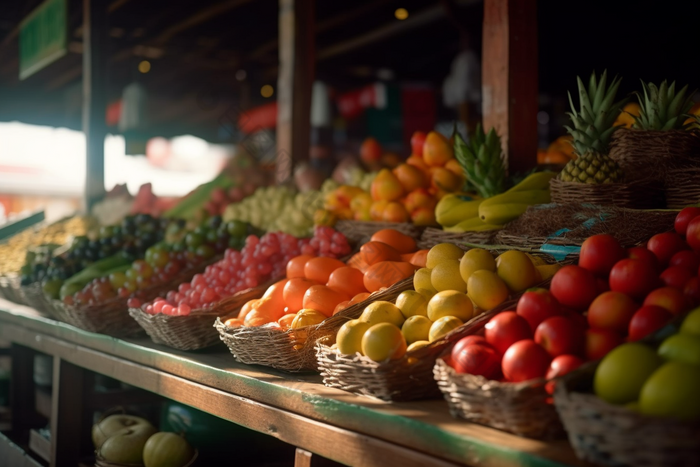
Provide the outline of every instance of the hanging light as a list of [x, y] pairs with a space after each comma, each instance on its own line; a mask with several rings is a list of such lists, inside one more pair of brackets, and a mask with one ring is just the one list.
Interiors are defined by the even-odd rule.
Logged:
[[149, 61], [145, 60], [144, 60], [139, 63], [138, 68], [139, 71], [144, 74], [149, 72], [151, 68], [151, 65]]
[[272, 96], [274, 92], [273, 86], [269, 85], [265, 85], [261, 88], [260, 92], [263, 97], [268, 98]]
[[395, 18], [399, 20], [403, 20], [407, 19], [409, 15], [407, 10], [404, 8], [399, 8], [395, 10]]

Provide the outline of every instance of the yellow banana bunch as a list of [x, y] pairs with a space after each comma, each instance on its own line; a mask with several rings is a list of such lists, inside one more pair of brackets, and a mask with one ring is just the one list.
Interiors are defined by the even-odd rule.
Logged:
[[482, 231], [496, 230], [502, 228], [502, 225], [498, 225], [488, 224], [484, 222], [477, 216], [469, 219], [464, 220], [457, 224], [453, 226], [443, 228], [447, 232], [453, 232]]
[[482, 201], [480, 198], [456, 194], [447, 194], [437, 204], [435, 212], [437, 222], [444, 227], [452, 227], [467, 219], [478, 218], [478, 208]]

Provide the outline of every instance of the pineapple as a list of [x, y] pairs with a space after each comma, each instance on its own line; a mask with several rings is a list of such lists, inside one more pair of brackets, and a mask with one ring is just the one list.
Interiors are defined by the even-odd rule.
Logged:
[[454, 153], [464, 172], [470, 184], [474, 187], [481, 197], [486, 198], [497, 195], [505, 191], [506, 173], [501, 142], [499, 137], [493, 128], [486, 134], [479, 123], [475, 132], [468, 145], [455, 128], [454, 137]]
[[607, 72], [605, 70], [598, 81], [594, 72], [591, 76], [587, 90], [581, 79], [577, 77], [580, 106], [578, 112], [569, 93], [569, 100], [573, 111], [569, 113], [574, 127], [566, 126], [567, 131], [573, 138], [574, 152], [578, 155], [577, 159], [568, 162], [558, 177], [562, 181], [593, 184], [614, 183], [622, 180], [623, 174], [618, 164], [608, 156], [608, 148], [612, 135], [621, 126], [613, 126], [626, 100], [613, 102], [622, 78], [616, 77], [607, 88]]
[[639, 116], [635, 117], [634, 128], [644, 130], [667, 130], [683, 128], [688, 113], [692, 107], [691, 95], [686, 96], [687, 85], [676, 93], [674, 81], [669, 87], [665, 79], [658, 87], [652, 83], [646, 84], [642, 81], [643, 95], [637, 93], [641, 109]]

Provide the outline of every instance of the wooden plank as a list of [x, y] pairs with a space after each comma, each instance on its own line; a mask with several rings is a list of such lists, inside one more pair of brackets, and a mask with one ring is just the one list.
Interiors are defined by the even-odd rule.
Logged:
[[525, 171], [536, 165], [538, 93], [537, 32], [536, 0], [484, 0], [482, 84], [483, 110], [483, 121], [486, 130], [494, 126], [502, 140], [511, 173]]
[[314, 454], [301, 448], [297, 448], [295, 452], [295, 460], [294, 467], [337, 467], [342, 465], [338, 463]]
[[52, 393], [52, 410], [50, 422], [51, 439], [50, 466], [55, 467], [72, 467], [78, 464], [81, 452], [81, 441], [83, 433], [88, 427], [83, 426], [84, 418], [83, 413], [84, 407], [83, 403], [84, 395], [84, 369], [62, 358], [51, 352], [54, 356], [53, 384]]

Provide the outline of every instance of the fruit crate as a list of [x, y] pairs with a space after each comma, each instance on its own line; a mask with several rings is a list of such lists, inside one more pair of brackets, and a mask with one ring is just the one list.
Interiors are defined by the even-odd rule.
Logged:
[[370, 237], [375, 233], [384, 229], [394, 229], [417, 240], [421, 237], [424, 227], [418, 226], [411, 223], [398, 223], [386, 222], [366, 221], [340, 220], [335, 224], [335, 229], [345, 235], [348, 240], [353, 243], [359, 243]]
[[662, 185], [653, 179], [638, 180], [627, 182], [599, 184], [587, 184], [563, 181], [558, 179], [551, 179], [550, 184], [551, 198], [553, 203], [560, 204], [577, 203], [584, 199], [587, 203], [605, 206], [612, 206], [641, 209], [661, 208], [665, 207], [664, 202]]
[[375, 301], [384, 300], [395, 300], [402, 291], [412, 289], [412, 277], [399, 282], [385, 290], [373, 293], [365, 300], [348, 307], [317, 325], [286, 330], [270, 325], [255, 327], [229, 327], [218, 317], [215, 324], [221, 339], [229, 348], [235, 360], [247, 364], [257, 364], [291, 372], [318, 371], [315, 346], [318, 341], [332, 343], [339, 328], [347, 321], [358, 318], [366, 306]]

